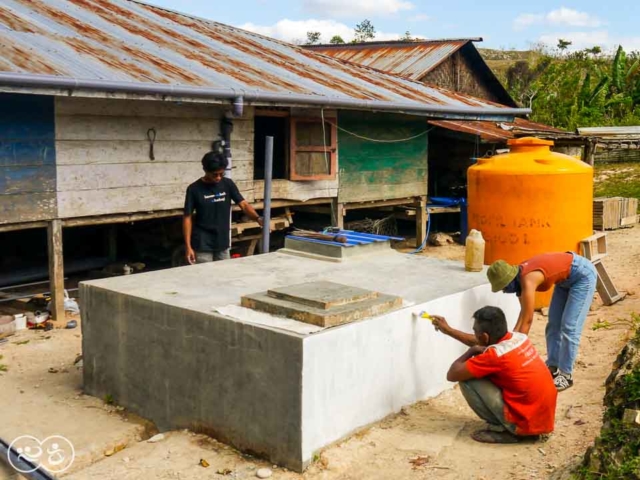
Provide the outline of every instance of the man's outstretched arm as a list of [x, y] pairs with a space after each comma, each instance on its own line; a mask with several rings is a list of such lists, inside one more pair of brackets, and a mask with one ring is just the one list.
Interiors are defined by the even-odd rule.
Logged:
[[468, 346], [473, 346], [477, 345], [477, 340], [474, 334], [469, 334], [455, 329], [449, 326], [445, 318], [437, 315], [431, 315], [432, 322], [436, 330], [455, 339]]
[[243, 212], [244, 213], [253, 220], [257, 222], [263, 227], [263, 222], [262, 218], [256, 211], [251, 204], [249, 204], [246, 200], [242, 200], [239, 204], [240, 207]]

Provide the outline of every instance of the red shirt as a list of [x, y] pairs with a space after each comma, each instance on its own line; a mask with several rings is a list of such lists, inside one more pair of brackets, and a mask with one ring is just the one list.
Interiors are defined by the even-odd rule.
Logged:
[[557, 391], [550, 372], [539, 354], [526, 335], [519, 333], [507, 333], [497, 344], [489, 346], [484, 353], [467, 360], [466, 365], [469, 372], [476, 378], [486, 377], [502, 390], [504, 402], [504, 414], [507, 421], [516, 425], [516, 435], [536, 435], [550, 433], [554, 430]]
[[547, 253], [534, 256], [521, 264], [521, 278], [533, 271], [541, 271], [545, 278], [542, 284], [539, 285], [536, 290], [542, 292], [547, 291], [556, 284], [565, 280], [570, 276], [573, 257], [572, 253]]

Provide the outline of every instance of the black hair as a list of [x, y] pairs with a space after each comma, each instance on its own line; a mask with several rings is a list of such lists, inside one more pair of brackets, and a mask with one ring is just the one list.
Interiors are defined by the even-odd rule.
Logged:
[[228, 161], [226, 157], [222, 154], [215, 151], [211, 151], [203, 156], [202, 161], [202, 165], [205, 172], [211, 172], [222, 169], [226, 170], [228, 166]]
[[485, 306], [474, 313], [473, 317], [476, 323], [478, 333], [487, 333], [489, 336], [489, 344], [492, 345], [498, 342], [501, 338], [505, 336], [508, 330], [506, 318], [504, 313], [500, 308], [491, 306]]

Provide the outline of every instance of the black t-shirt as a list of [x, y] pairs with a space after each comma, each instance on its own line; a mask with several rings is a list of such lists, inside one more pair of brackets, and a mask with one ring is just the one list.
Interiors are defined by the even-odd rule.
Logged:
[[237, 205], [244, 200], [233, 180], [223, 177], [219, 183], [207, 183], [200, 179], [190, 185], [187, 189], [185, 201], [184, 214], [189, 215], [195, 214], [193, 220], [193, 228], [191, 241], [192, 247], [195, 251], [206, 252], [214, 252], [223, 251], [229, 248], [230, 213], [232, 199]]

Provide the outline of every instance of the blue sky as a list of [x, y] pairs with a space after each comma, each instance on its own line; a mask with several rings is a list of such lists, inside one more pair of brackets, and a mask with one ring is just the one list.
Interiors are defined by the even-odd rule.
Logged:
[[525, 49], [538, 42], [555, 45], [559, 37], [573, 41], [573, 48], [583, 48], [598, 45], [607, 50], [622, 44], [627, 50], [640, 49], [640, 2], [613, 0], [605, 1], [585, 0], [578, 2], [539, 0], [535, 2], [453, 0], [434, 2], [414, 0], [234, 0], [227, 2], [204, 0], [145, 0], [150, 3], [248, 29], [288, 41], [302, 41], [309, 30], [320, 31], [326, 43], [333, 34], [338, 34], [348, 41], [354, 25], [366, 17], [376, 26], [378, 40], [394, 39], [408, 30], [412, 35], [428, 38], [484, 37], [484, 42], [480, 46], [494, 48]]

